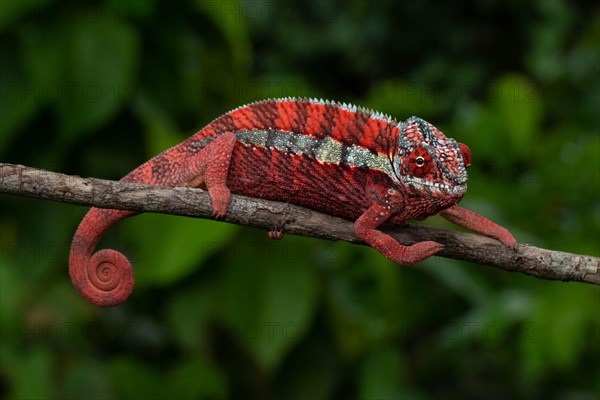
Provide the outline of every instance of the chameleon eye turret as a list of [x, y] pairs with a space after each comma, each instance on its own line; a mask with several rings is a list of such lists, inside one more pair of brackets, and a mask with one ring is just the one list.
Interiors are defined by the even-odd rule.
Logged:
[[411, 154], [409, 158], [409, 167], [411, 174], [417, 177], [421, 178], [425, 177], [431, 168], [432, 158], [428, 151], [423, 147], [416, 147]]

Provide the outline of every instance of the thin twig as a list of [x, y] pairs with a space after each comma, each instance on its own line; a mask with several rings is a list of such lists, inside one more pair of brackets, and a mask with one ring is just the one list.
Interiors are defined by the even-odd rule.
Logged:
[[[180, 215], [203, 218], [211, 218], [212, 208], [207, 192], [200, 189], [186, 188], [162, 188], [141, 184], [65, 175], [19, 165], [0, 163], [0, 192], [81, 205]], [[406, 224], [399, 226], [387, 226], [382, 229], [394, 237], [401, 243], [407, 245], [426, 240], [432, 240], [445, 245], [445, 250], [439, 256], [460, 259], [535, 276], [542, 279], [586, 282], [600, 286], [600, 258], [544, 249], [521, 243], [516, 249], [510, 249], [493, 239], [464, 232]], [[354, 232], [352, 222], [320, 213], [294, 205], [234, 195], [229, 210], [223, 221], [275, 231], [283, 229], [286, 233], [332, 240], [341, 240], [361, 244]]]

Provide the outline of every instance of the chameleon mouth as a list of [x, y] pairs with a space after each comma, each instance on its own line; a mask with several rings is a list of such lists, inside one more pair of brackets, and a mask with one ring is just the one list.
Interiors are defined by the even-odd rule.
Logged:
[[431, 182], [421, 178], [415, 177], [405, 177], [403, 182], [406, 186], [420, 190], [425, 190], [430, 192], [447, 193], [458, 195], [464, 195], [467, 190], [467, 183], [458, 183], [451, 185], [440, 183]]

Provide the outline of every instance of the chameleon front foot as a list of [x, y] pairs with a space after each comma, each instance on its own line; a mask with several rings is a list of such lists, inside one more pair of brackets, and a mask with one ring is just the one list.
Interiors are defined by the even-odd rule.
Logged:
[[425, 241], [409, 246], [398, 245], [397, 255], [395, 255], [393, 260], [398, 263], [404, 265], [411, 265], [422, 261], [442, 251], [445, 247], [441, 244], [433, 241]]
[[212, 214], [215, 219], [219, 219], [225, 216], [228, 210], [231, 200], [231, 191], [224, 185], [217, 188], [213, 187], [209, 190], [209, 194], [213, 208]]
[[432, 241], [428, 241], [420, 242], [410, 246], [403, 246], [390, 236], [377, 230], [377, 234], [370, 235], [370, 237], [362, 239], [389, 259], [401, 265], [410, 265], [418, 263], [438, 253], [445, 248], [442, 244]]
[[428, 241], [420, 242], [410, 246], [405, 246], [398, 243], [391, 237], [382, 233], [390, 239], [381, 244], [374, 242], [369, 244], [380, 252], [389, 259], [401, 265], [410, 265], [418, 263], [438, 253], [445, 248], [442, 244], [432, 241]]
[[375, 206], [371, 208], [356, 221], [355, 226], [355, 232], [359, 238], [391, 260], [402, 265], [411, 265], [422, 261], [438, 253], [445, 248], [442, 244], [432, 241], [423, 241], [410, 246], [406, 246], [402, 245], [389, 235], [378, 230], [373, 227], [377, 222], [373, 223], [369, 216], [372, 211], [380, 211], [381, 207]]

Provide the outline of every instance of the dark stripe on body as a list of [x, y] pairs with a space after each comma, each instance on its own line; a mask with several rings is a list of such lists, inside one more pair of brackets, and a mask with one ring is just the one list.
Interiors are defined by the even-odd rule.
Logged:
[[215, 126], [215, 131], [220, 133], [236, 131], [237, 127], [234, 119], [231, 115], [227, 114], [225, 115], [224, 115], [213, 123]]
[[339, 108], [328, 104], [329, 105], [324, 105], [325, 111], [320, 123], [319, 131], [321, 137], [332, 137], [332, 131], [337, 121], [338, 113]]
[[308, 108], [310, 104], [305, 102], [299, 102], [295, 104], [296, 116], [294, 120], [294, 125], [291, 130], [294, 132], [306, 132], [307, 125], [308, 121], [308, 112], [309, 114]]
[[255, 127], [262, 129], [266, 129], [269, 127], [273, 127], [278, 126], [276, 122], [279, 118], [278, 110], [274, 102], [264, 101], [266, 102], [259, 103], [249, 106], [254, 114], [254, 121], [256, 122]]

